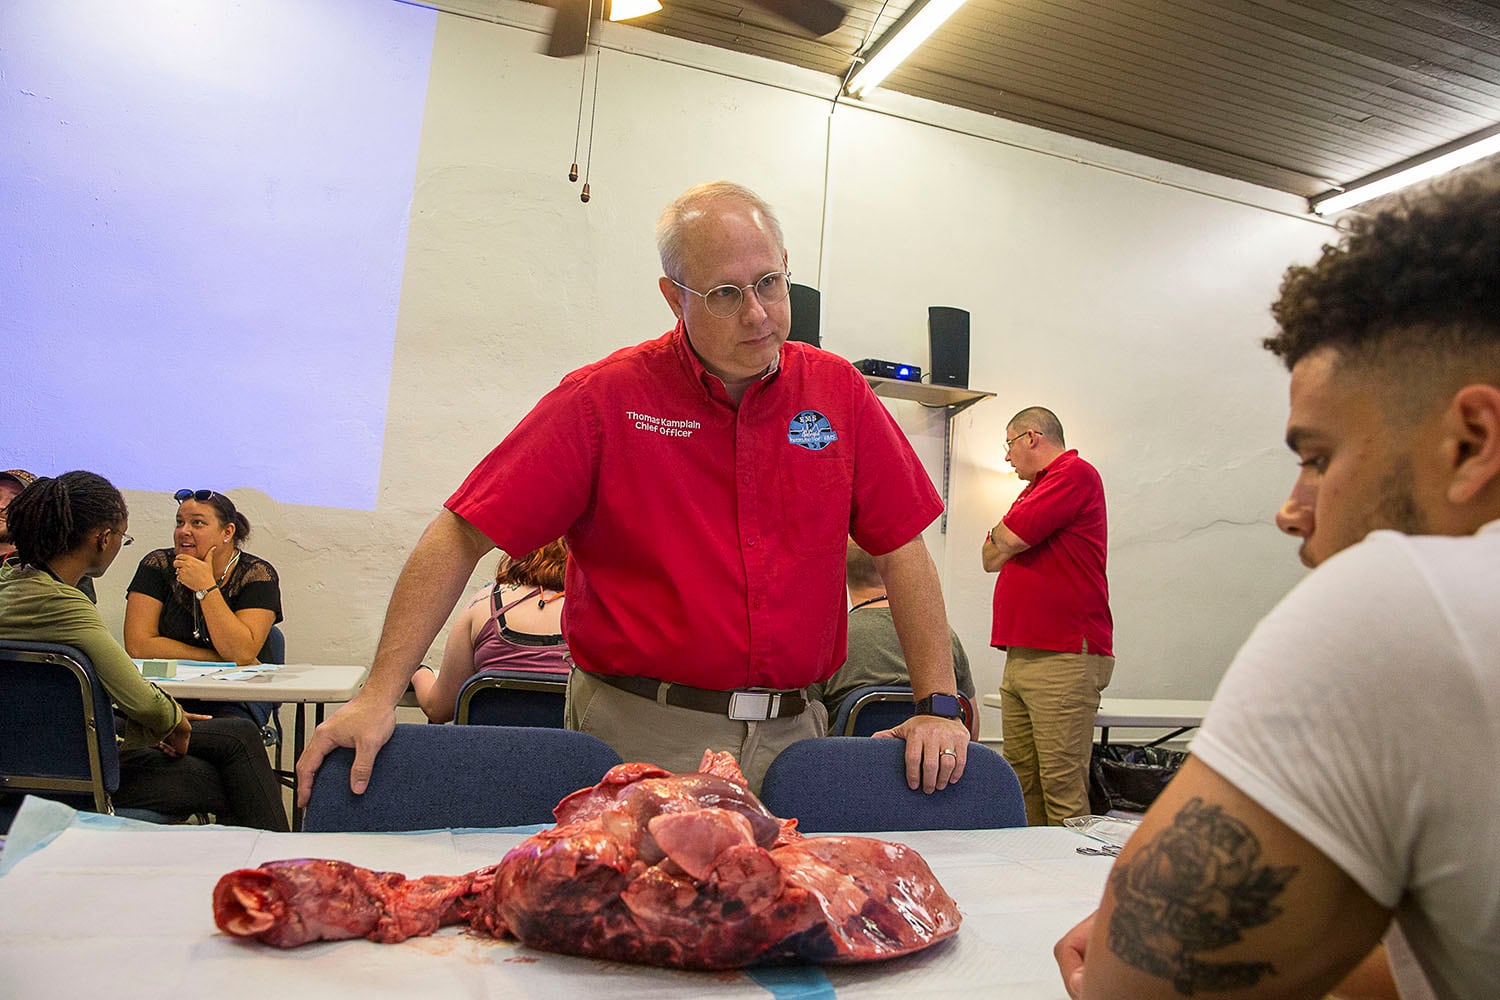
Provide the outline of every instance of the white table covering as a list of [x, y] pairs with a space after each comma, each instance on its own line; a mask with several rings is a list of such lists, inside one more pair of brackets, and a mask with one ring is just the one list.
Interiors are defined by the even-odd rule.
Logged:
[[[886, 963], [714, 973], [683, 972], [555, 955], [451, 928], [395, 946], [353, 941], [315, 944], [285, 951], [229, 939], [214, 927], [210, 905], [212, 885], [226, 871], [280, 858], [329, 857], [405, 874], [460, 873], [492, 862], [525, 837], [520, 832], [474, 831], [409, 834], [277, 834], [223, 827], [159, 827], [85, 814], [31, 799], [18, 819], [0, 867], [8, 870], [0, 879], [0, 997], [105, 996], [116, 998], [194, 996], [274, 998], [385, 997], [653, 997], [902, 998], [927, 997], [1066, 998], [1050, 951], [1057, 937], [1096, 906], [1113, 859], [1076, 854], [1085, 838], [1061, 828], [883, 834], [917, 848], [961, 907], [965, 922], [956, 937], [914, 956]], [[62, 830], [43, 846], [50, 827]]]

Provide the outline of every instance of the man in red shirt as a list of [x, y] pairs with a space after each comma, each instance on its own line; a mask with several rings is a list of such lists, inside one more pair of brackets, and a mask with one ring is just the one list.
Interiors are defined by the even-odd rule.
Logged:
[[907, 740], [907, 783], [931, 792], [962, 776], [968, 733], [958, 716], [951, 652], [937, 573], [920, 534], [942, 505], [908, 443], [859, 373], [839, 357], [787, 339], [790, 323], [787, 256], [779, 224], [767, 204], [745, 188], [721, 182], [690, 189], [665, 210], [656, 230], [663, 271], [658, 287], [678, 320], [673, 330], [567, 375], [471, 474], [430, 525], [398, 578], [369, 680], [357, 698], [319, 727], [297, 767], [305, 791], [325, 754], [337, 744], [356, 748], [351, 787], [359, 794], [394, 723], [394, 707], [482, 555], [494, 547], [523, 553], [563, 534], [571, 545], [563, 628], [577, 668], [569, 679], [568, 724], [608, 741], [626, 760], [643, 760], [677, 771], [695, 769], [705, 748], [733, 751], [754, 787], [775, 754], [792, 741], [826, 734], [826, 713], [803, 689], [830, 676], [846, 657], [843, 551], [849, 534], [877, 558], [909, 664], [919, 714], [890, 733]]
[[1003, 752], [1020, 779], [1031, 825], [1054, 825], [1088, 812], [1087, 779], [1094, 719], [1101, 691], [1108, 685], [1114, 665], [1106, 567], [1107, 529], [1105, 498], [1099, 472], [1066, 446], [1060, 421], [1049, 409], [1032, 406], [1013, 416], [1006, 429], [1006, 458], [1027, 485], [982, 544], [984, 571], [999, 573], [994, 596], [992, 645], [1007, 652], [1001, 688]]

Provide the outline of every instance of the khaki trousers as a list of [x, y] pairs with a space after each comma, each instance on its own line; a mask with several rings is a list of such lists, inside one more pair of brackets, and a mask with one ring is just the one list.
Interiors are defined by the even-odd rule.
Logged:
[[1115, 659], [1086, 653], [1079, 654], [1014, 647], [1008, 648], [1001, 687], [1003, 754], [1019, 777], [1029, 825], [1061, 825], [1064, 819], [1089, 814], [1087, 783], [1095, 716], [1100, 694], [1110, 682]]
[[651, 763], [673, 772], [696, 772], [706, 748], [734, 753], [753, 793], [759, 795], [761, 783], [772, 759], [794, 741], [827, 736], [828, 715], [822, 703], [813, 700], [798, 716], [755, 722], [736, 721], [724, 716], [661, 704], [611, 686], [577, 668], [570, 672], [565, 712], [565, 728], [590, 733], [611, 746], [624, 760]]

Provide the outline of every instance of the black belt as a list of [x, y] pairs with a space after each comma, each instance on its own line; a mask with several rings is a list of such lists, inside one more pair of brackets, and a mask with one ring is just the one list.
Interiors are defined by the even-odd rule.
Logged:
[[760, 688], [727, 691], [704, 689], [642, 677], [589, 673], [591, 677], [618, 689], [651, 700], [686, 709], [725, 716], [738, 721], [762, 721], [799, 715], [807, 708], [803, 689], [783, 690]]

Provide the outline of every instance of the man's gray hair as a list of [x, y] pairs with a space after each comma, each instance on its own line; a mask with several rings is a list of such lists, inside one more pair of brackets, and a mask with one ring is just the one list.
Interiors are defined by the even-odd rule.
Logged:
[[663, 272], [670, 278], [681, 281], [685, 265], [683, 244], [688, 226], [699, 219], [713, 203], [726, 200], [746, 204], [758, 215], [780, 250], [785, 250], [784, 236], [779, 222], [769, 204], [748, 188], [728, 181], [714, 181], [697, 185], [682, 193], [663, 210], [654, 229]]
[[1062, 425], [1056, 415], [1046, 407], [1034, 406], [1021, 410], [1006, 424], [1016, 432], [1031, 430], [1051, 439], [1060, 447], [1066, 447]]

